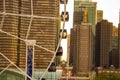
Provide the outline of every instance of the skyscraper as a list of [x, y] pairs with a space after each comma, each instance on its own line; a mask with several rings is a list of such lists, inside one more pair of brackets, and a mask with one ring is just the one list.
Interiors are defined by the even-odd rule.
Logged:
[[[57, 47], [58, 38], [58, 34], [60, 26], [59, 27], [60, 21], [58, 18], [59, 16], [59, 0], [52, 0], [52, 2], [49, 0], [37, 0], [33, 1], [33, 7], [30, 0], [20, 0], [16, 1], [12, 0], [6, 0], [5, 3], [5, 8], [2, 6], [4, 6], [3, 2], [0, 2], [0, 13], [4, 12], [4, 8], [5, 10], [6, 13], [18, 14], [16, 15], [12, 15], [10, 14], [5, 16], [4, 24], [3, 25], [2, 30], [14, 35], [23, 39], [34, 40], [36, 40], [36, 44], [43, 47], [53, 51], [55, 51], [56, 45]], [[0, 51], [12, 61], [18, 66], [22, 68], [26, 67], [25, 66], [25, 60], [26, 46], [24, 41], [20, 40], [3, 33], [0, 33]], [[47, 67], [52, 58], [54, 53], [52, 53], [48, 51], [38, 47], [35, 47], [35, 57], [34, 67], [37, 68], [43, 69]], [[5, 60], [1, 55], [0, 57], [0, 67], [8, 66], [9, 62]], [[0, 15], [0, 20], [4, 19], [3, 18], [3, 16], [1, 13]], [[30, 30], [29, 35], [27, 35], [27, 31], [29, 28], [30, 26]], [[22, 16], [18, 15], [20, 14], [24, 16]]]
[[73, 62], [72, 60], [73, 64], [73, 74], [75, 75], [84, 74], [88, 73], [91, 69], [92, 67], [93, 51], [93, 44], [92, 46], [93, 42], [93, 34], [92, 25], [88, 23], [82, 23], [82, 24], [74, 26], [74, 27], [71, 32], [72, 33], [71, 37], [72, 37], [71, 41], [71, 45], [72, 45], [70, 49], [72, 50], [70, 51], [72, 51], [70, 55], [74, 56], [73, 57]]
[[119, 57], [119, 69], [120, 67], [120, 23], [119, 21], [118, 28], [118, 45]]
[[107, 21], [108, 20], [102, 20], [101, 22], [97, 23], [96, 28], [96, 47], [95, 52], [96, 50], [95, 56], [96, 66], [100, 66], [106, 68], [110, 67], [109, 66], [109, 53], [110, 53], [112, 49], [112, 45], [113, 35], [112, 37], [113, 31], [113, 24], [112, 23]]
[[74, 17], [73, 25], [78, 24], [80, 24], [82, 20], [80, 17], [82, 16], [82, 12], [80, 12], [79, 6], [80, 2], [88, 2], [92, 0], [74, 0], [74, 15], [73, 19]]
[[80, 24], [82, 19], [80, 19], [80, 18], [82, 14], [80, 12], [79, 6], [80, 2], [88, 2], [92, 0], [74, 0], [74, 18], [73, 16], [74, 20], [73, 24]]

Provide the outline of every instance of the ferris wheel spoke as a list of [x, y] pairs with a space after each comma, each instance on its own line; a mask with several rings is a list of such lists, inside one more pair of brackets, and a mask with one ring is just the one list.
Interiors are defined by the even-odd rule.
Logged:
[[28, 39], [28, 35], [29, 36], [32, 23], [33, 19], [33, 0], [31, 0], [31, 17], [28, 29], [26, 37], [26, 39]]

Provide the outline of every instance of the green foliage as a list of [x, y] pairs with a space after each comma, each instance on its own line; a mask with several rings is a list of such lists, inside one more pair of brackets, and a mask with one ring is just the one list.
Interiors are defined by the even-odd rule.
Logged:
[[89, 77], [89, 74], [85, 73], [87, 74], [80, 74], [77, 76], [82, 77]]
[[116, 73], [99, 73], [95, 78], [94, 80], [120, 80], [120, 76], [119, 78]]

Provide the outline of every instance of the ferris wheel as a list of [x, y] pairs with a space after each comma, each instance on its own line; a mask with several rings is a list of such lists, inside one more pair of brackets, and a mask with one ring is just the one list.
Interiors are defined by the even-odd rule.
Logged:
[[[47, 71], [50, 70], [52, 64], [53, 65], [55, 64], [53, 63], [58, 52], [59, 51], [62, 38], [66, 38], [67, 36], [66, 32], [68, 32], [64, 29], [65, 27], [65, 22], [69, 20], [69, 14], [66, 10], [66, 5], [68, 2], [68, 0], [45, 0], [47, 1], [39, 0], [16, 0], [18, 1], [10, 0], [2, 0], [0, 3], [0, 49], [0, 68], [2, 68], [2, 71], [0, 71], [0, 76], [6, 70], [10, 68], [17, 69], [18, 73], [20, 73], [26, 76], [26, 80], [35, 80], [34, 75], [34, 70], [37, 69], [38, 69], [45, 65], [46, 66], [47, 65], [46, 69], [40, 77], [39, 79], [42, 80]], [[61, 16], [57, 15], [59, 14], [59, 3], [63, 4], [64, 6], [64, 10], [61, 14]], [[60, 21], [63, 21], [62, 28], [63, 29], [59, 30]], [[43, 63], [38, 63], [41, 61], [43, 61]], [[43, 59], [38, 59], [42, 57]], [[49, 65], [48, 63], [47, 61], [49, 61]], [[44, 60], [47, 59], [46, 61]]]

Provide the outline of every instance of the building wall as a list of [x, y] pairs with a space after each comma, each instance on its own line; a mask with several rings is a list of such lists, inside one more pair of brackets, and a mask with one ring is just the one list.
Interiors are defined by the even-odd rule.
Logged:
[[[57, 38], [60, 26], [60, 20], [58, 20], [59, 14], [59, 0], [51, 0], [53, 1], [47, 0], [36, 0], [34, 1], [33, 2], [33, 13], [35, 16], [39, 16], [40, 17], [34, 17], [32, 21], [30, 32], [28, 38], [28, 39], [32, 40], [36, 40], [36, 44], [40, 46], [44, 47], [50, 50], [55, 51], [56, 44], [58, 39]], [[22, 41], [14, 38], [2, 33], [0, 33], [0, 49], [3, 54], [4, 54], [11, 60], [15, 63], [17, 62], [17, 65], [24, 69], [25, 66], [25, 59], [26, 47], [25, 42]], [[6, 15], [4, 24], [2, 30], [3, 30], [12, 34], [18, 36], [23, 39], [26, 39], [26, 36], [30, 21], [31, 18], [22, 16], [21, 17], [15, 16]], [[16, 1], [12, 0], [8, 1], [8, 0], [6, 2], [6, 12], [18, 14], [31, 15], [31, 1], [27, 0], [20, 0]], [[53, 56], [53, 53], [47, 51], [43, 49], [36, 47], [35, 48], [35, 58], [34, 67], [37, 68], [43, 69], [47, 67]], [[3, 64], [3, 61], [0, 61], [1, 65], [0, 66], [4, 66], [8, 64], [9, 64], [6, 60]], [[4, 11], [3, 10], [3, 2], [0, 2], [1, 6], [0, 8], [0, 12]], [[57, 19], [44, 18], [41, 18], [40, 16], [44, 17], [53, 17]], [[2, 20], [2, 15], [0, 15], [0, 20]], [[4, 60], [3, 57], [0, 57], [1, 60]], [[3, 41], [4, 40], [6, 41]]]
[[[17, 46], [18, 40], [18, 39], [11, 37], [10, 36], [0, 32], [0, 52], [2, 53], [8, 58], [16, 64], [17, 62], [16, 63], [17, 57], [17, 50], [18, 44]], [[1, 28], [2, 30], [7, 32], [13, 35], [18, 36], [18, 29], [17, 29], [19, 25], [18, 23], [19, 19], [19, 18], [18, 16], [14, 16], [6, 15], [4, 19], [3, 26], [1, 26]], [[19, 13], [18, 9], [19, 9], [18, 5], [19, 6], [18, 2], [20, 1], [9, 1], [7, 0], [5, 4], [6, 4], [5, 9], [6, 7], [6, 12], [9, 13], [13, 13], [17, 14]], [[7, 60], [0, 55], [0, 67], [6, 67], [9, 63]], [[1, 1], [0, 4], [0, 12], [3, 12], [4, 11], [3, 6], [3, 1]], [[0, 22], [2, 21], [3, 17], [2, 13], [1, 15], [0, 13]], [[15, 5], [17, 6], [12, 6]]]
[[99, 66], [108, 68], [109, 66], [109, 54], [112, 49], [112, 45], [113, 35], [112, 37], [113, 31], [113, 24], [112, 23], [107, 21], [108, 20], [102, 20], [101, 22], [97, 23], [96, 28], [96, 50], [95, 48], [96, 52], [96, 57], [95, 55], [96, 59], [95, 62], [96, 60], [96, 66]]

